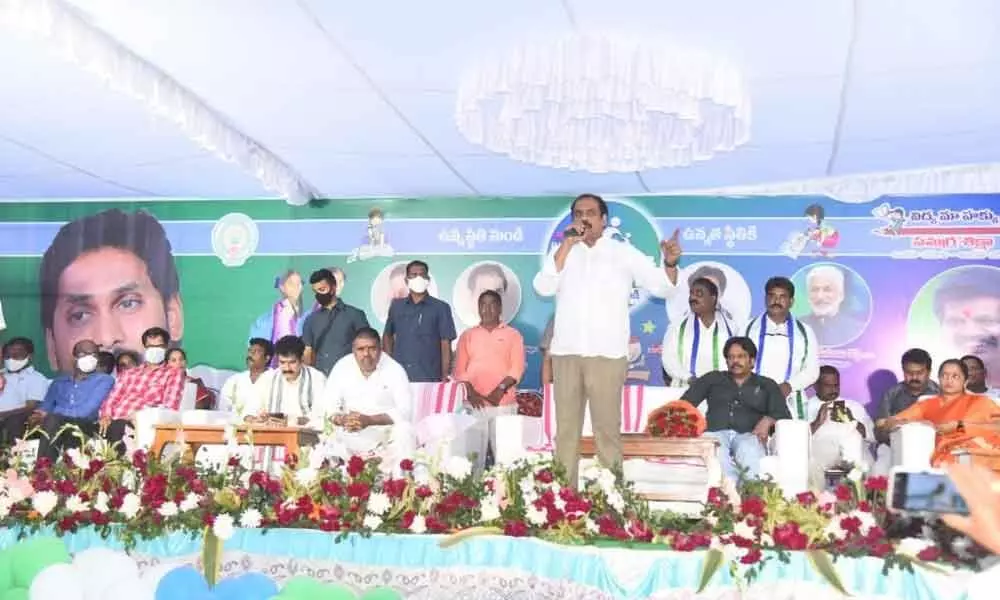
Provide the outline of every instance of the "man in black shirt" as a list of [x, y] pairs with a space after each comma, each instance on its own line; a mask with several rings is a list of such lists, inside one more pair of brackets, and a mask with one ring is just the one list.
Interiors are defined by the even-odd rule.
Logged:
[[369, 326], [365, 313], [357, 308], [347, 304], [337, 297], [336, 276], [328, 269], [321, 269], [311, 273], [310, 282], [319, 308], [307, 317], [303, 326], [302, 338], [306, 346], [303, 360], [305, 364], [315, 367], [326, 376], [339, 359], [351, 353], [351, 344], [357, 332]]
[[711, 372], [699, 377], [681, 398], [697, 406], [704, 401], [708, 402], [706, 435], [710, 435], [719, 440], [719, 461], [723, 473], [734, 482], [739, 480], [738, 467], [744, 469], [747, 477], [757, 478], [760, 460], [766, 455], [766, 443], [776, 420], [791, 418], [784, 396], [775, 380], [752, 373], [758, 349], [748, 337], [732, 337], [725, 343], [724, 352], [728, 370]]

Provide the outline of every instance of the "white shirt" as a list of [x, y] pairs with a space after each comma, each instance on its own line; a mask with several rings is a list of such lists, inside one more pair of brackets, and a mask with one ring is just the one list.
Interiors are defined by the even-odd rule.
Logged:
[[[302, 370], [294, 381], [289, 381], [279, 369], [271, 369], [258, 380], [259, 386], [258, 401], [262, 403], [246, 410], [246, 414], [257, 414], [262, 411], [282, 413], [291, 419], [311, 416], [301, 410], [304, 402], [311, 401], [312, 407], [322, 401], [326, 383], [326, 378], [321, 371], [307, 365], [302, 365]], [[281, 404], [275, 409], [271, 410], [271, 401], [278, 398], [280, 393]], [[310, 389], [303, 389], [307, 380]]]
[[236, 413], [240, 416], [256, 415], [260, 406], [265, 406], [270, 380], [267, 372], [261, 374], [255, 382], [251, 380], [249, 370], [230, 376], [224, 384], [220, 392], [217, 404], [220, 411], [231, 411]]
[[4, 370], [2, 374], [5, 379], [5, 385], [0, 394], [0, 411], [8, 411], [23, 408], [28, 401], [34, 401], [40, 404], [44, 399], [51, 381], [29, 365], [15, 373], [9, 373]]
[[[856, 422], [862, 424], [865, 429], [865, 440], [869, 442], [874, 442], [874, 425], [872, 420], [864, 405], [856, 401], [842, 398], [838, 398], [838, 400], [844, 402], [845, 407], [850, 411]], [[807, 419], [811, 424], [818, 416], [823, 403], [818, 397], [813, 396], [809, 398], [807, 408]]]
[[622, 358], [627, 356], [630, 333], [630, 300], [633, 288], [633, 282], [655, 296], [663, 298], [673, 295], [677, 288], [668, 278], [663, 268], [657, 267], [655, 262], [629, 243], [602, 236], [592, 248], [581, 242], [576, 244], [570, 249], [562, 271], [557, 271], [553, 252], [546, 258], [542, 269], [534, 278], [534, 289], [541, 296], [556, 298], [553, 336], [549, 352], [553, 355], [572, 355], [592, 357]]
[[[362, 372], [353, 354], [349, 354], [340, 359], [331, 370], [321, 401], [314, 404], [312, 421], [316, 423], [325, 421], [335, 415], [355, 412], [366, 415], [387, 414], [395, 424], [408, 424], [412, 418], [413, 404], [409, 380], [403, 367], [388, 354], [382, 353], [374, 371], [366, 377]], [[354, 451], [361, 452], [374, 450], [378, 445], [387, 443], [390, 439], [392, 426], [373, 426], [352, 433], [338, 427], [335, 433], [336, 438]]]
[[[793, 392], [805, 390], [818, 379], [819, 371], [818, 343], [815, 334], [809, 325], [798, 321], [792, 322], [792, 362], [791, 375], [786, 379], [789, 355], [789, 344], [787, 323], [776, 324], [766, 314], [754, 319], [746, 329], [746, 334], [758, 348], [758, 360], [760, 367], [757, 374], [770, 378], [780, 384], [788, 382]], [[763, 351], [760, 347], [760, 329], [762, 321], [766, 326]], [[805, 341], [801, 333], [803, 328], [806, 334]], [[793, 410], [793, 417], [797, 416]]]
[[726, 370], [724, 347], [729, 338], [742, 332], [731, 324], [718, 311], [711, 326], [706, 327], [697, 315], [689, 314], [679, 321], [671, 322], [667, 329], [662, 346], [662, 363], [664, 368], [671, 377], [673, 386], [684, 385], [691, 376], [691, 360], [694, 349], [695, 332], [697, 327], [698, 335], [697, 356], [695, 360], [695, 376], [700, 376], [715, 370]]

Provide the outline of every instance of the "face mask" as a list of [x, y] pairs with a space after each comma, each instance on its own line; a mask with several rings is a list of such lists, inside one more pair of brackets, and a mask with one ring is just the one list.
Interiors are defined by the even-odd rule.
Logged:
[[325, 306], [329, 304], [333, 301], [334, 295], [333, 293], [328, 293], [322, 294], [317, 292], [315, 295], [316, 302], [323, 306]]
[[28, 359], [6, 359], [4, 364], [7, 371], [13, 373], [20, 371], [28, 365], [29, 361]]
[[144, 354], [145, 361], [150, 364], [159, 365], [165, 360], [166, 353], [166, 349], [162, 347], [150, 347], [145, 349]]
[[94, 371], [98, 365], [98, 360], [96, 356], [92, 355], [85, 355], [77, 358], [77, 368], [83, 373], [90, 373]]
[[409, 290], [417, 294], [422, 294], [426, 292], [429, 284], [429, 280], [423, 277], [418, 276], [408, 280], [407, 283]]

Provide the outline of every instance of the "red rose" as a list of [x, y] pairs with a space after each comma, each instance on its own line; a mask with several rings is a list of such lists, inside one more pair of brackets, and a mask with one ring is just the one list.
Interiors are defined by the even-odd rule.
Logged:
[[383, 484], [383, 490], [390, 498], [397, 499], [402, 497], [408, 485], [407, 479], [387, 479]]
[[410, 459], [404, 459], [400, 461], [399, 467], [403, 471], [409, 472], [414, 470], [414, 462]]
[[504, 534], [513, 537], [524, 537], [528, 535], [529, 531], [528, 525], [522, 521], [506, 521], [504, 525]]
[[745, 515], [750, 515], [758, 517], [763, 517], [766, 510], [766, 504], [760, 497], [754, 496], [749, 496], [743, 499], [741, 505], [741, 512]]
[[866, 501], [860, 501], [858, 504], [858, 510], [864, 512], [872, 512], [872, 508], [870, 503]]
[[320, 487], [324, 494], [331, 497], [337, 497], [343, 495], [343, 487], [339, 482], [330, 480], [321, 481]]
[[932, 562], [938, 560], [941, 556], [941, 551], [936, 547], [932, 546], [923, 549], [917, 554], [917, 558], [922, 561]]
[[715, 507], [720, 507], [724, 504], [725, 500], [725, 494], [721, 489], [716, 487], [711, 487], [708, 492], [708, 504]]
[[860, 518], [851, 516], [840, 519], [840, 527], [846, 532], [853, 535], [859, 534], [862, 523]]
[[808, 537], [800, 531], [797, 523], [789, 522], [775, 527], [773, 531], [772, 536], [776, 546], [783, 547], [789, 550], [805, 550], [808, 545]]
[[202, 515], [202, 524], [207, 527], [212, 527], [214, 524], [215, 516], [212, 514], [207, 512]]
[[874, 476], [866, 479], [864, 483], [865, 489], [872, 492], [886, 492], [888, 481], [886, 477], [882, 476]]
[[535, 479], [540, 482], [546, 484], [552, 483], [554, 479], [553, 474], [547, 469], [535, 473]]
[[409, 529], [416, 517], [416, 513], [412, 510], [408, 510], [402, 515], [400, 523], [401, 528], [405, 529]]
[[351, 478], [355, 478], [363, 472], [365, 468], [365, 461], [359, 456], [355, 455], [350, 457], [347, 466], [347, 473]]
[[362, 482], [355, 482], [348, 485], [346, 489], [348, 496], [352, 498], [366, 499], [369, 496], [371, 489], [368, 483]]
[[230, 467], [235, 467], [239, 466], [241, 461], [239, 457], [237, 456], [230, 456], [226, 464]]
[[817, 500], [816, 496], [810, 491], [808, 491], [797, 494], [796, 498], [799, 503], [806, 506], [810, 506], [816, 502]]
[[873, 556], [877, 558], [882, 558], [888, 555], [893, 552], [893, 548], [891, 544], [884, 542], [875, 544], [869, 548], [869, 553]]
[[838, 501], [844, 502], [845, 501], [849, 501], [853, 498], [853, 494], [850, 487], [845, 484], [841, 483], [836, 486], [834, 493]]
[[429, 497], [433, 495], [433, 490], [429, 486], [425, 485], [421, 485], [416, 489], [415, 493], [418, 498], [424, 499]]
[[752, 548], [745, 554], [740, 558], [740, 563], [746, 565], [752, 565], [758, 563], [762, 558], [762, 551], [758, 548]]

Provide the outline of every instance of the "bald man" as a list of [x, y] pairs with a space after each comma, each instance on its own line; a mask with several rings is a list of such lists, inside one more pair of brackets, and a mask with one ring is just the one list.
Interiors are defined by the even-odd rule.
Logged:
[[865, 322], [862, 316], [851, 313], [849, 303], [845, 303], [846, 280], [844, 272], [841, 268], [828, 264], [821, 264], [810, 269], [806, 276], [806, 280], [810, 312], [799, 320], [813, 328], [820, 345], [826, 347], [842, 346], [851, 342], [861, 334], [865, 326]]

